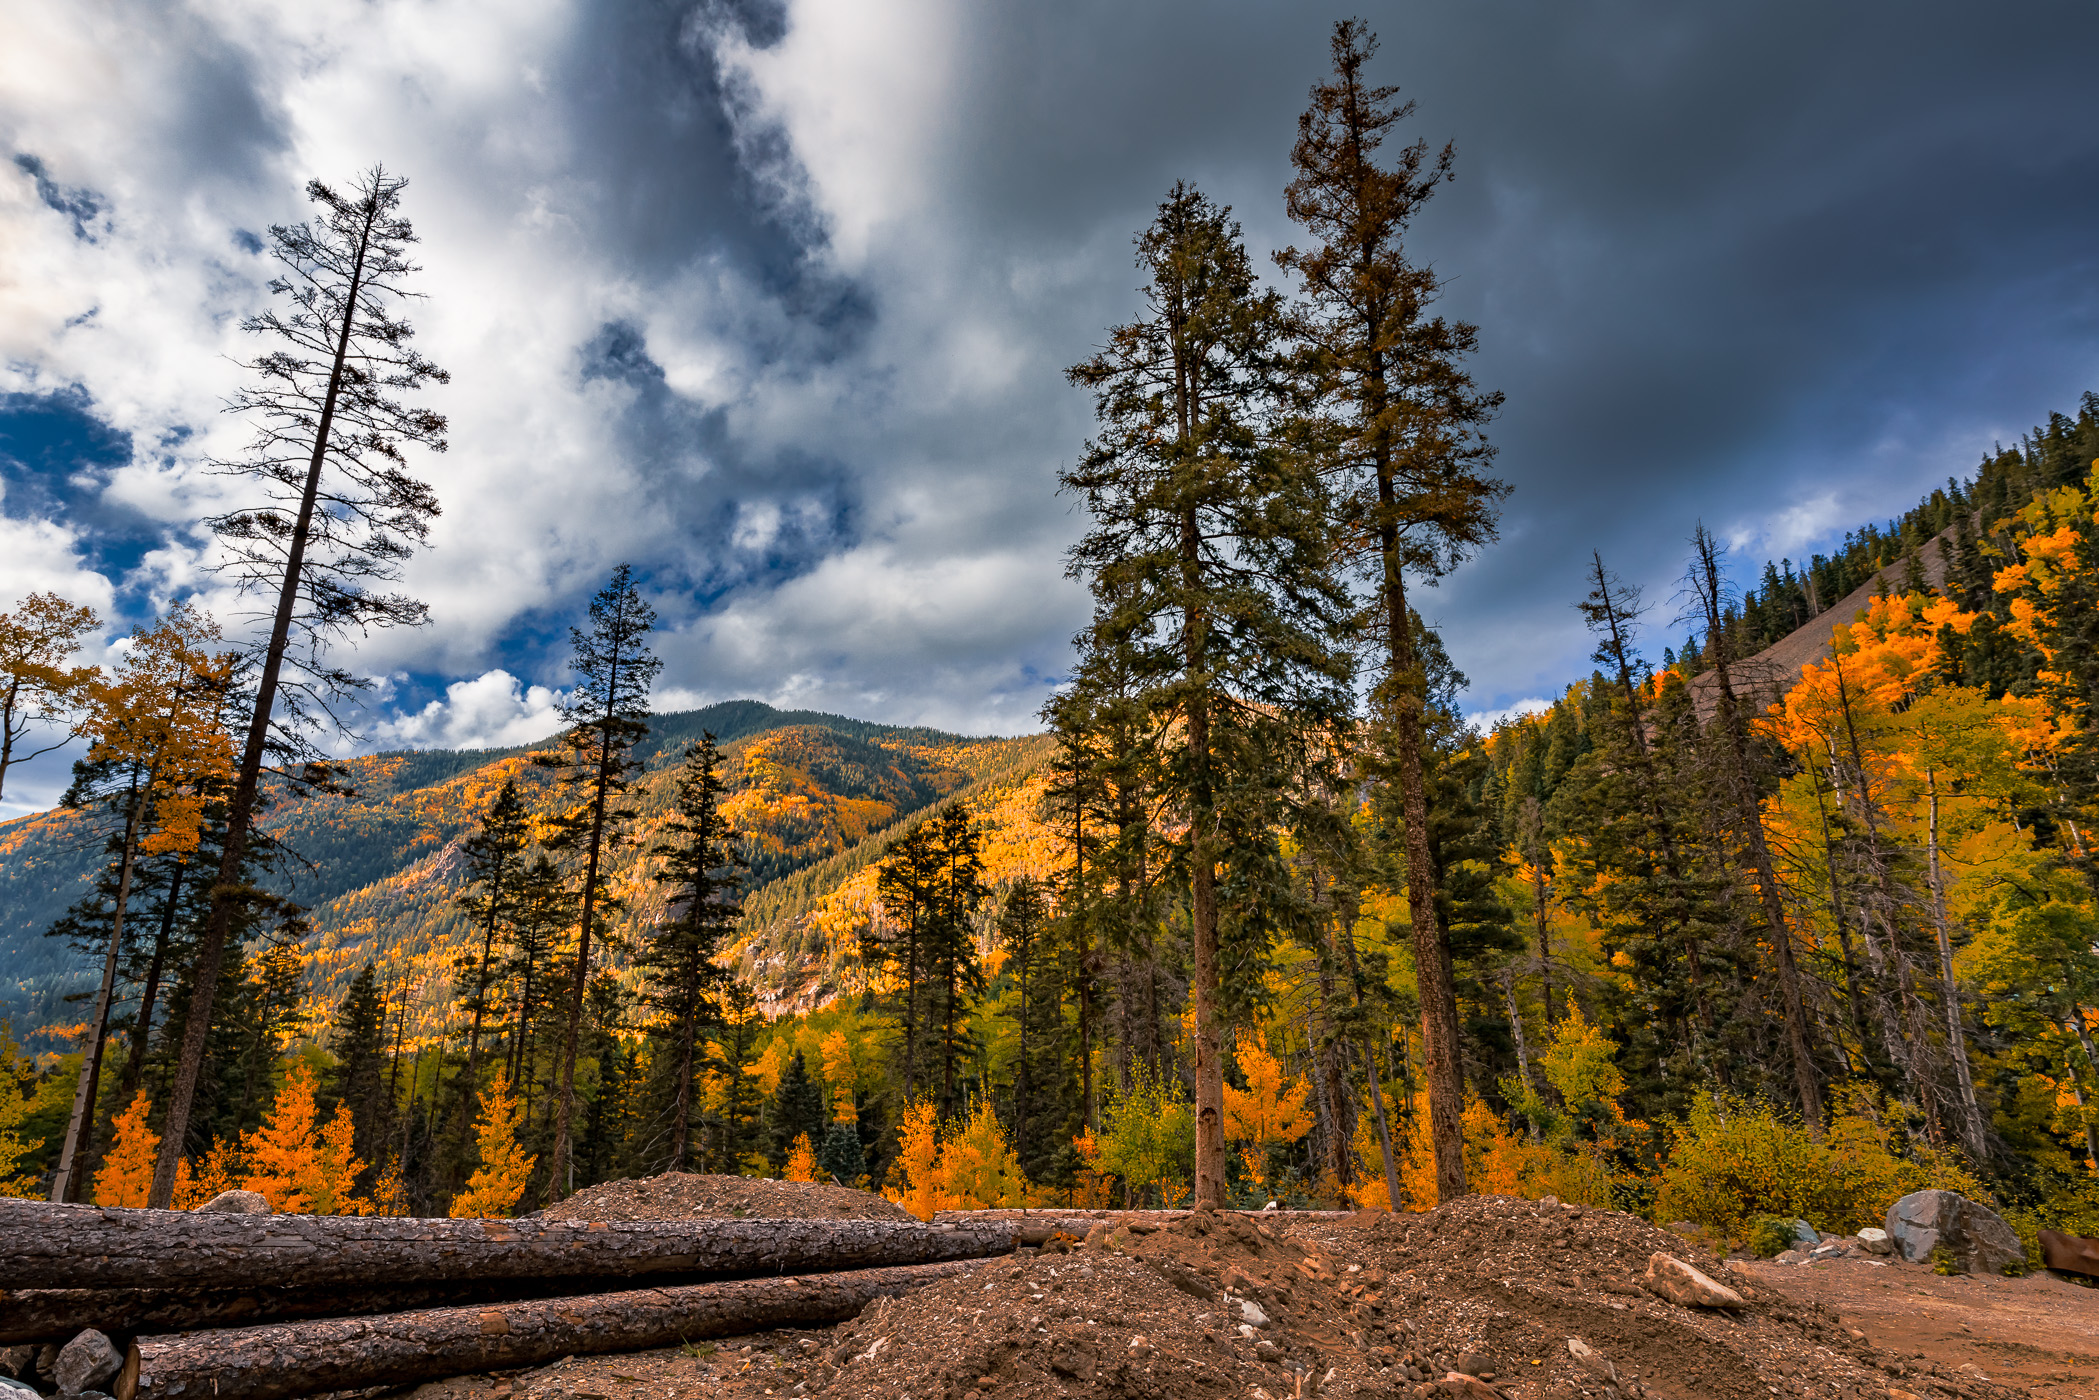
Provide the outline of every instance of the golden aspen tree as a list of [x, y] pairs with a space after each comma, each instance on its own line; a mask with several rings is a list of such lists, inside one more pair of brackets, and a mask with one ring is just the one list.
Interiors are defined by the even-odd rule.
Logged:
[[1027, 1180], [990, 1103], [981, 1099], [968, 1121], [942, 1145], [939, 1175], [943, 1202], [952, 1209], [992, 1209], [1025, 1205], [1027, 1192]]
[[899, 1126], [900, 1144], [895, 1166], [902, 1178], [901, 1185], [886, 1192], [887, 1196], [922, 1220], [929, 1221], [941, 1205], [937, 1111], [931, 1098], [922, 1098], [908, 1107]]
[[[84, 688], [97, 677], [94, 668], [68, 666], [84, 637], [100, 625], [94, 611], [44, 591], [27, 596], [10, 613], [0, 613], [0, 795], [10, 767], [61, 747], [72, 738], [71, 714]], [[64, 732], [55, 742], [26, 753], [17, 750], [33, 729], [62, 727]]]
[[784, 1178], [789, 1181], [800, 1182], [814, 1182], [817, 1178], [817, 1164], [815, 1151], [808, 1133], [802, 1133], [796, 1137], [790, 1149], [784, 1169]]
[[850, 1040], [844, 1028], [839, 1026], [822, 1040], [821, 1051], [824, 1078], [833, 1095], [833, 1122], [849, 1124], [858, 1122], [858, 1112], [855, 1102], [856, 1071], [853, 1061]]
[[[1265, 1033], [1252, 1043], [1239, 1046], [1236, 1059], [1249, 1087], [1242, 1091], [1226, 1082], [1223, 1091], [1227, 1139], [1241, 1144], [1242, 1161], [1249, 1175], [1264, 1192], [1267, 1188], [1267, 1159], [1270, 1146], [1292, 1144], [1303, 1138], [1313, 1125], [1313, 1115], [1307, 1104], [1311, 1084], [1302, 1075], [1286, 1085], [1282, 1064], [1267, 1050]], [[1383, 1177], [1382, 1161], [1377, 1172]]]
[[518, 1139], [523, 1115], [506, 1073], [499, 1069], [481, 1095], [481, 1108], [477, 1129], [478, 1168], [470, 1177], [463, 1192], [452, 1202], [450, 1213], [453, 1218], [501, 1218], [511, 1216], [523, 1194], [537, 1159], [524, 1151]]
[[141, 1092], [115, 1121], [113, 1143], [94, 1179], [92, 1200], [95, 1205], [117, 1207], [144, 1207], [150, 1197], [153, 1169], [160, 1137], [146, 1124], [151, 1100]]

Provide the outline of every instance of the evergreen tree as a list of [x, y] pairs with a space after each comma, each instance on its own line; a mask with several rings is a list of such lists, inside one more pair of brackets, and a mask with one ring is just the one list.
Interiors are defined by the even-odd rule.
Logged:
[[951, 1118], [959, 1108], [958, 1066], [964, 1057], [979, 1051], [970, 1022], [971, 1001], [985, 989], [974, 928], [975, 914], [985, 895], [980, 833], [966, 809], [958, 803], [946, 807], [932, 823], [939, 858], [925, 940], [930, 1024], [937, 1026], [942, 1113]]
[[1287, 211], [1320, 242], [1309, 250], [1285, 249], [1277, 261], [1302, 280], [1316, 383], [1330, 419], [1332, 467], [1347, 486], [1352, 513], [1378, 542], [1369, 558], [1384, 633], [1385, 671], [1377, 691], [1379, 765], [1401, 790], [1410, 918], [1421, 1001], [1438, 1192], [1443, 1200], [1466, 1193], [1458, 1023], [1450, 950], [1435, 917], [1425, 752], [1427, 677], [1412, 644], [1407, 575], [1432, 578], [1493, 537], [1496, 506], [1508, 487], [1485, 472], [1493, 453], [1479, 431], [1501, 406], [1501, 395], [1479, 390], [1461, 364], [1477, 347], [1476, 327], [1428, 314], [1440, 287], [1433, 271], [1408, 259], [1402, 239], [1421, 206], [1453, 174], [1454, 150], [1448, 145], [1433, 156], [1422, 140], [1402, 149], [1388, 169], [1375, 159], [1388, 133], [1415, 110], [1393, 87], [1369, 85], [1364, 72], [1378, 46], [1359, 20], [1334, 25], [1332, 80], [1315, 87], [1291, 157], [1297, 173], [1286, 192]]
[[151, 1196], [154, 1207], [169, 1207], [209, 1046], [221, 962], [255, 892], [244, 880], [265, 763], [303, 759], [295, 775], [325, 782], [330, 770], [308, 740], [311, 728], [335, 700], [367, 684], [326, 658], [328, 643], [347, 633], [427, 621], [423, 603], [372, 588], [392, 581], [439, 511], [433, 492], [405, 470], [404, 444], [444, 450], [445, 419], [398, 398], [449, 376], [411, 349], [412, 326], [390, 313], [416, 268], [407, 255], [416, 235], [397, 211], [406, 181], [375, 166], [347, 198], [314, 180], [306, 192], [325, 211], [318, 223], [271, 227], [269, 246], [285, 272], [270, 285], [292, 308], [251, 317], [243, 327], [278, 344], [248, 366], [255, 381], [236, 395], [229, 409], [250, 417], [257, 434], [243, 459], [216, 465], [259, 490], [267, 502], [211, 521], [241, 589], [273, 598], [270, 628], [257, 649], [254, 702], [228, 807], [212, 910], [195, 946], [184, 1029]]
[[921, 820], [891, 847], [891, 853], [877, 868], [877, 891], [882, 917], [862, 927], [860, 952], [864, 963], [894, 983], [893, 1000], [899, 1015], [901, 1034], [891, 1069], [906, 1102], [917, 1097], [922, 1069], [930, 951], [939, 910], [937, 891], [943, 862], [935, 825]]
[[352, 980], [337, 1008], [331, 1027], [331, 1048], [336, 1061], [328, 1074], [324, 1102], [330, 1110], [339, 1105], [349, 1108], [355, 1151], [362, 1160], [375, 1163], [382, 1157], [392, 1106], [387, 1085], [386, 1019], [388, 998], [382, 990], [374, 964], [368, 961]]
[[647, 733], [648, 693], [661, 665], [646, 642], [657, 616], [635, 587], [631, 566], [622, 563], [590, 604], [590, 628], [571, 628], [572, 664], [578, 683], [561, 711], [570, 728], [559, 739], [565, 754], [545, 761], [561, 771], [561, 783], [575, 795], [574, 804], [549, 822], [551, 848], [581, 853], [580, 919], [576, 958], [579, 973], [573, 980], [558, 1069], [553, 1140], [548, 1155], [551, 1200], [560, 1200], [572, 1190], [571, 1121], [575, 1104], [575, 1071], [594, 936], [602, 938], [606, 920], [617, 905], [602, 887], [605, 856], [618, 843], [635, 810], [615, 805], [624, 795], [638, 766], [632, 756], [633, 746]]
[[1196, 1206], [1216, 1207], [1225, 1201], [1221, 1033], [1226, 1015], [1257, 1000], [1273, 926], [1266, 911], [1275, 873], [1276, 764], [1306, 733], [1346, 724], [1350, 661], [1343, 644], [1345, 602], [1331, 574], [1329, 506], [1314, 460], [1290, 448], [1282, 353], [1287, 324], [1280, 298], [1258, 288], [1235, 223], [1199, 192], [1177, 184], [1137, 243], [1145, 306], [1139, 320], [1111, 330], [1107, 348], [1069, 372], [1073, 382], [1094, 392], [1100, 433], [1061, 484], [1086, 504], [1093, 524], [1071, 555], [1070, 573], [1089, 582], [1096, 601], [1089, 648], [1096, 665], [1127, 666], [1143, 711], [1161, 735], [1160, 798], [1171, 807], [1178, 836], [1170, 853], [1187, 884], [1193, 970]]
[[829, 1126], [816, 1150], [816, 1161], [818, 1168], [839, 1184], [851, 1187], [867, 1173], [865, 1156], [857, 1127], [853, 1123], [834, 1121]]
[[462, 1136], [471, 1129], [478, 1086], [480, 1048], [485, 1019], [499, 1011], [495, 994], [501, 969], [495, 955], [497, 932], [512, 914], [527, 849], [531, 842], [531, 817], [512, 780], [507, 780], [482, 816], [479, 830], [460, 844], [470, 889], [456, 901], [480, 935], [478, 953], [456, 960], [454, 983], [461, 1007], [470, 1017], [466, 1060], [458, 1079], [458, 1124]]
[[745, 861], [733, 842], [720, 806], [725, 787], [720, 771], [721, 755], [713, 733], [704, 733], [701, 742], [688, 748], [676, 782], [672, 818], [664, 828], [671, 838], [651, 849], [666, 862], [657, 877], [670, 891], [667, 915], [646, 940], [636, 963], [647, 979], [644, 1001], [658, 1016], [656, 1028], [670, 1039], [673, 1070], [669, 1170], [685, 1170], [693, 1112], [692, 1095], [704, 1054], [706, 1029], [719, 1023], [719, 989], [733, 974], [716, 961], [742, 913], [735, 899]]
[[788, 1063], [767, 1111], [768, 1156], [776, 1171], [784, 1164], [797, 1138], [807, 1137], [811, 1142], [826, 1138], [828, 1118], [821, 1084], [809, 1073], [803, 1052], [797, 1049]]

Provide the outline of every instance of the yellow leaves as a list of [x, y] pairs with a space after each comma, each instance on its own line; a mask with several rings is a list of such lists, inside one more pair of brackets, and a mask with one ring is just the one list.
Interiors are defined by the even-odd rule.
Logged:
[[1625, 1078], [1614, 1062], [1616, 1046], [1601, 1028], [1589, 1022], [1577, 1005], [1555, 1025], [1552, 1040], [1539, 1057], [1540, 1069], [1570, 1107], [1599, 1102], [1618, 1114], [1617, 1100], [1625, 1091]]
[[92, 1199], [97, 1206], [124, 1207], [143, 1207], [148, 1204], [160, 1138], [145, 1122], [151, 1105], [145, 1093], [141, 1091], [114, 1122], [114, 1142], [93, 1182]]
[[1224, 1086], [1225, 1132], [1228, 1140], [1245, 1143], [1258, 1153], [1273, 1143], [1293, 1143], [1303, 1137], [1313, 1125], [1313, 1116], [1306, 1106], [1310, 1085], [1302, 1075], [1286, 1086], [1281, 1064], [1267, 1050], [1265, 1033], [1254, 1044], [1242, 1044], [1237, 1051], [1238, 1064], [1249, 1085], [1243, 1092], [1227, 1082]]
[[299, 1214], [371, 1214], [371, 1204], [351, 1194], [352, 1183], [363, 1167], [352, 1151], [352, 1125], [347, 1105], [339, 1105], [333, 1118], [316, 1132], [315, 1077], [311, 1067], [301, 1063], [290, 1072], [264, 1124], [242, 1140], [249, 1171], [241, 1186], [264, 1195], [276, 1212]]
[[981, 1099], [967, 1122], [943, 1143], [937, 1168], [943, 1207], [950, 1209], [985, 1209], [1022, 1206], [1026, 1203], [1028, 1183], [989, 1102]]
[[452, 1218], [499, 1218], [511, 1216], [523, 1194], [537, 1158], [524, 1152], [518, 1138], [523, 1114], [505, 1073], [500, 1070], [482, 1094], [477, 1131], [478, 1167], [459, 1196], [454, 1199], [450, 1211]]
[[937, 1112], [931, 1099], [920, 1099], [908, 1108], [899, 1127], [900, 1146], [895, 1166], [902, 1178], [902, 1190], [884, 1193], [920, 1219], [929, 1221], [940, 1206], [939, 1154]]
[[175, 1209], [194, 1210], [226, 1191], [235, 1189], [245, 1173], [244, 1160], [238, 1144], [229, 1138], [215, 1142], [205, 1156], [201, 1171], [194, 1171], [188, 1158], [178, 1164], [174, 1200]]
[[1158, 1187], [1163, 1204], [1170, 1205], [1192, 1185], [1195, 1123], [1193, 1111], [1177, 1078], [1157, 1076], [1142, 1064], [1133, 1073], [1129, 1090], [1103, 1109], [1095, 1160], [1099, 1170], [1121, 1176], [1136, 1191]]
[[771, 1041], [755, 1063], [744, 1071], [756, 1078], [761, 1094], [768, 1099], [777, 1094], [781, 1078], [793, 1058], [794, 1048], [790, 1037], [782, 1036]]
[[849, 1037], [843, 1027], [834, 1028], [823, 1040], [820, 1049], [823, 1077], [833, 1096], [833, 1121], [850, 1124], [858, 1121], [858, 1115], [854, 1100], [856, 1074]]
[[818, 1168], [814, 1149], [808, 1134], [803, 1132], [797, 1136], [791, 1148], [785, 1166], [785, 1179], [794, 1182], [815, 1182]]
[[[32, 1145], [21, 1138], [17, 1130], [37, 1105], [37, 1100], [25, 1094], [32, 1081], [30, 1061], [12, 1039], [6, 1024], [0, 1021], [0, 1197], [34, 1198], [38, 1193], [34, 1179], [16, 1174], [16, 1166]], [[54, 1076], [53, 1083], [57, 1082], [64, 1076]]]

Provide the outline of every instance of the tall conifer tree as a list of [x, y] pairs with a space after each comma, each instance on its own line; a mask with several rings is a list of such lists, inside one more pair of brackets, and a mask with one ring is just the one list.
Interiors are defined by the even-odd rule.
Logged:
[[1378, 45], [1358, 20], [1337, 22], [1331, 40], [1334, 76], [1313, 88], [1292, 158], [1297, 173], [1285, 195], [1289, 214], [1319, 241], [1310, 250], [1285, 249], [1277, 261], [1303, 281], [1314, 376], [1331, 418], [1332, 464], [1376, 547], [1364, 554], [1384, 626], [1385, 673], [1377, 693], [1381, 756], [1401, 789], [1409, 912], [1421, 1001], [1437, 1185], [1442, 1200], [1465, 1194], [1458, 1022], [1449, 947], [1435, 915], [1424, 748], [1425, 677], [1410, 634], [1407, 576], [1434, 578], [1494, 535], [1495, 507], [1508, 488], [1484, 472], [1493, 453], [1479, 431], [1500, 407], [1500, 394], [1480, 391], [1461, 365], [1477, 344], [1476, 328], [1429, 314], [1440, 288], [1434, 272], [1409, 260], [1402, 239], [1422, 204], [1453, 174], [1454, 152], [1448, 145], [1432, 157], [1425, 141], [1401, 149], [1388, 169], [1376, 160], [1387, 133], [1415, 110], [1392, 86], [1370, 86], [1364, 72]]
[[253, 709], [228, 808], [211, 912], [196, 946], [184, 1032], [154, 1176], [152, 1206], [169, 1207], [211, 1036], [220, 965], [253, 890], [243, 878], [265, 763], [300, 760], [302, 777], [326, 779], [306, 734], [335, 699], [362, 686], [358, 677], [327, 661], [327, 646], [345, 633], [428, 621], [422, 602], [372, 588], [392, 582], [440, 509], [432, 489], [406, 471], [404, 445], [444, 451], [446, 420], [401, 398], [449, 376], [411, 348], [412, 326], [394, 312], [417, 268], [408, 255], [416, 234], [398, 211], [406, 181], [375, 166], [347, 196], [311, 180], [306, 193], [324, 212], [316, 223], [271, 227], [270, 246], [283, 270], [270, 289], [291, 305], [250, 318], [243, 327], [277, 344], [248, 366], [255, 379], [229, 406], [253, 421], [257, 433], [246, 456], [218, 467], [258, 485], [267, 502], [213, 520], [239, 586], [273, 599], [267, 633], [259, 640]]
[[1184, 184], [1176, 185], [1137, 244], [1144, 306], [1138, 320], [1113, 329], [1102, 352], [1068, 372], [1073, 382], [1094, 392], [1100, 432], [1061, 484], [1088, 508], [1093, 526], [1071, 554], [1070, 573], [1089, 582], [1096, 600], [1091, 646], [1128, 666], [1148, 718], [1169, 740], [1159, 782], [1181, 829], [1174, 855], [1188, 885], [1194, 1010], [1195, 1205], [1214, 1209], [1225, 1201], [1221, 1034], [1227, 1013], [1256, 999], [1272, 927], [1267, 911], [1276, 862], [1277, 759], [1304, 727], [1341, 727], [1348, 712], [1349, 659], [1341, 643], [1345, 604], [1331, 572], [1328, 502], [1312, 461], [1286, 447], [1282, 360], [1287, 324], [1279, 296], [1260, 288], [1229, 212]]
[[579, 682], [561, 711], [570, 728], [559, 739], [564, 753], [545, 762], [561, 770], [561, 781], [575, 796], [575, 804], [549, 822], [552, 848], [579, 852], [582, 859], [577, 950], [558, 1070], [553, 1141], [548, 1156], [550, 1199], [560, 1201], [569, 1191], [575, 1068], [591, 966], [592, 940], [611, 905], [602, 886], [605, 856], [636, 812], [618, 804], [638, 767], [631, 749], [647, 733], [648, 695], [661, 665], [647, 643], [657, 615], [639, 594], [630, 565], [622, 563], [591, 603], [589, 628], [571, 628], [572, 668]]

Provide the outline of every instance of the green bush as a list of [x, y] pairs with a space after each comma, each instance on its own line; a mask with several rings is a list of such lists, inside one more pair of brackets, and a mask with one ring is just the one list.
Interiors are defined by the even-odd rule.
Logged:
[[1796, 1243], [1793, 1220], [1766, 1215], [1756, 1219], [1749, 1228], [1745, 1246], [1752, 1252], [1761, 1258], [1771, 1258], [1793, 1247]]

